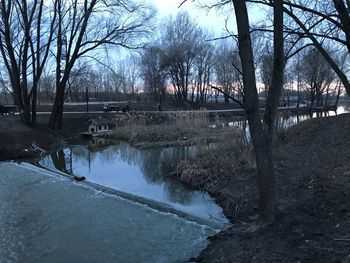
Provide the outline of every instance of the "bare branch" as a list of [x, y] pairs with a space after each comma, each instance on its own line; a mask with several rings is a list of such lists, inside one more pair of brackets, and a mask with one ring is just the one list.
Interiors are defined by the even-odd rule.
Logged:
[[243, 103], [232, 96], [226, 93], [226, 92], [219, 88], [215, 86], [210, 84], [210, 87], [215, 90], [219, 91], [221, 93], [225, 96], [229, 98], [233, 101], [240, 105], [240, 107], [246, 111], [247, 113], [247, 109], [246, 107]]

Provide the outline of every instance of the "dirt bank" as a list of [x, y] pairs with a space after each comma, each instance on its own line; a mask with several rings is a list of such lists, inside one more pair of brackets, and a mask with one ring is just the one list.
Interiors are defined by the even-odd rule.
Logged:
[[86, 115], [69, 115], [65, 116], [64, 129], [53, 131], [47, 127], [48, 115], [38, 115], [38, 123], [36, 127], [32, 128], [26, 126], [20, 122], [19, 115], [0, 115], [0, 137], [1, 141], [0, 150], [0, 161], [7, 160], [12, 160], [29, 159], [39, 157], [41, 152], [38, 147], [46, 151], [52, 151], [70, 143], [79, 141], [79, 133], [85, 129], [85, 122], [92, 116]]
[[[338, 116], [305, 121], [301, 125], [290, 128], [279, 145], [275, 155], [280, 203], [278, 216], [274, 224], [259, 230], [254, 227], [254, 217], [256, 213], [254, 184], [247, 186], [241, 198], [247, 204], [241, 209], [235, 209], [239, 203], [228, 202], [222, 192], [231, 191], [223, 183], [220, 192], [212, 193], [221, 204], [229, 203], [230, 207], [224, 207], [233, 221], [233, 227], [212, 237], [209, 245], [195, 261], [202, 262], [350, 262], [350, 114]], [[250, 176], [246, 175], [247, 182], [251, 184]]]

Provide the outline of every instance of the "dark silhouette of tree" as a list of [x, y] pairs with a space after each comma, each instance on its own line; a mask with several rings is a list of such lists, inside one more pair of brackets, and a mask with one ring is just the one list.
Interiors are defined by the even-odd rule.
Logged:
[[140, 67], [141, 77], [143, 81], [144, 85], [145, 92], [151, 96], [153, 100], [161, 104], [163, 99], [165, 95], [166, 81], [166, 73], [164, 68], [162, 67], [161, 62], [162, 50], [159, 44], [156, 43], [145, 48], [141, 55], [140, 62]]
[[238, 32], [239, 55], [241, 60], [243, 79], [244, 104], [248, 115], [248, 120], [251, 137], [254, 148], [257, 165], [257, 174], [259, 198], [259, 205], [258, 207], [260, 219], [266, 222], [270, 222], [274, 220], [276, 212], [277, 202], [276, 184], [273, 154], [273, 147], [272, 143], [274, 134], [275, 122], [280, 95], [283, 84], [284, 58], [283, 31], [283, 5], [282, 1], [274, 1], [273, 6], [273, 12], [274, 16], [273, 25], [274, 30], [273, 33], [273, 68], [271, 84], [268, 93], [264, 116], [262, 121], [259, 112], [259, 102], [256, 84], [256, 77], [255, 73], [254, 60], [247, 7], [245, 0], [234, 0], [232, 1], [236, 15], [236, 20]]
[[[292, 20], [294, 25], [289, 25], [286, 29], [286, 33], [297, 36], [301, 39], [308, 39], [310, 44], [314, 45], [315, 47], [325, 59], [337, 75], [344, 87], [348, 95], [350, 96], [350, 83], [346, 73], [341, 66], [336, 62], [337, 58], [332, 55], [326, 47], [333, 46], [338, 50], [347, 49], [350, 53], [350, 26], [349, 1], [347, 0], [304, 1], [298, 0], [299, 1], [283, 0], [284, 8], [284, 13]], [[270, 1], [262, 0], [248, 0], [248, 2], [262, 4], [271, 6], [274, 4]]]
[[53, 129], [58, 129], [62, 128], [63, 109], [67, 83], [72, 70], [78, 59], [84, 57], [90, 52], [106, 45], [135, 49], [142, 47], [142, 38], [149, 34], [151, 29], [150, 25], [154, 16], [154, 10], [145, 5], [140, 2], [133, 1], [95, 0], [76, 0], [69, 2], [61, 0], [57, 0], [58, 2], [56, 11], [57, 15], [56, 48], [55, 54], [56, 60], [56, 94], [49, 122], [49, 127]]
[[176, 99], [180, 102], [187, 102], [189, 97], [189, 91], [193, 75], [193, 70], [198, 53], [201, 51], [201, 43], [203, 40], [203, 33], [200, 27], [190, 18], [188, 13], [184, 12], [180, 12], [175, 18], [170, 18], [163, 27], [165, 27], [165, 31], [161, 38], [162, 54], [162, 66], [166, 69], [174, 89]]
[[56, 22], [56, 13], [57, 1], [50, 1], [47, 6], [43, 0], [22, 1], [12, 0], [2, 0], [0, 3], [0, 50], [3, 62], [6, 68], [8, 76], [13, 92], [14, 100], [21, 114], [21, 118], [24, 123], [29, 126], [34, 126], [36, 122], [37, 88], [44, 68], [46, 64], [53, 39]]
[[[241, 69], [237, 69], [234, 67], [239, 67], [240, 62], [238, 55], [238, 50], [231, 45], [229, 45], [226, 40], [218, 46], [216, 50], [215, 57], [215, 62], [214, 66], [217, 85], [227, 94], [232, 95], [230, 96], [235, 96], [235, 92], [236, 93], [241, 91], [240, 85], [236, 85], [241, 81]], [[226, 95], [224, 95], [224, 99], [225, 103], [229, 103], [229, 97]]]

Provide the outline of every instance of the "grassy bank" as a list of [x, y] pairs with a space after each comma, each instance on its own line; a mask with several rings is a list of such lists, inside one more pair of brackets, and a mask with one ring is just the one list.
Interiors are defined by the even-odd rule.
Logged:
[[228, 134], [232, 133], [233, 128], [229, 127], [223, 127], [221, 121], [210, 121], [207, 113], [194, 111], [187, 113], [180, 112], [178, 113], [139, 113], [135, 114], [131, 113], [126, 117], [120, 117], [116, 120], [117, 126], [114, 130], [112, 135], [115, 139], [126, 140], [135, 146], [142, 147], [182, 146], [187, 145], [206, 145], [209, 143], [219, 141]]
[[185, 160], [179, 163], [176, 175], [184, 182], [197, 189], [207, 191], [224, 210], [225, 216], [232, 220], [237, 219], [238, 215], [244, 214], [246, 210], [255, 205], [256, 184], [254, 179], [255, 165], [253, 159], [251, 146], [242, 131], [235, 129], [220, 138], [213, 148], [204, 148], [198, 152], [197, 156], [189, 160]]
[[[143, 125], [147, 122], [125, 126], [123, 138], [136, 143], [146, 140], [161, 143], [172, 141], [182, 141], [191, 142], [192, 138], [203, 138], [196, 143], [200, 150], [195, 158], [178, 163], [176, 174], [181, 180], [196, 188], [208, 191], [223, 208], [226, 214], [232, 221], [235, 226], [212, 237], [209, 245], [196, 260], [202, 262], [348, 262], [350, 257], [349, 241], [350, 233], [350, 170], [349, 161], [350, 151], [349, 114], [339, 116], [308, 120], [283, 131], [276, 142], [275, 159], [279, 204], [277, 218], [274, 223], [261, 229], [252, 228], [256, 219], [257, 205], [256, 169], [253, 161], [251, 147], [239, 130], [220, 126], [220, 121], [216, 124], [218, 128], [210, 128], [211, 123], [205, 117], [182, 119], [150, 125]], [[210, 138], [215, 138], [214, 147], [201, 147]], [[186, 140], [180, 139], [187, 136]]]
[[[242, 130], [234, 127], [224, 126], [224, 121], [218, 118], [214, 120], [210, 120], [207, 113], [199, 112], [186, 113], [163, 114], [153, 115], [147, 114], [130, 116], [126, 119], [116, 121], [119, 123], [113, 133], [114, 138], [128, 141], [135, 146], [140, 147], [153, 147], [176, 146], [193, 145], [197, 147], [197, 155], [189, 160], [185, 160], [176, 164], [174, 175], [180, 178], [182, 181], [196, 189], [207, 191], [222, 206], [227, 217], [232, 219], [242, 212], [250, 209], [255, 203], [256, 184], [254, 178], [255, 164], [252, 157], [252, 149]], [[246, 192], [251, 193], [248, 199]]]

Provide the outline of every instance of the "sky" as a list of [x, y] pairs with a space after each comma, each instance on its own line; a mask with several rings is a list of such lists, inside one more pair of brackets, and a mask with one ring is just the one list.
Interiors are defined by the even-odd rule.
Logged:
[[[224, 33], [225, 25], [225, 20], [229, 17], [228, 13], [221, 12], [217, 10], [208, 10], [204, 8], [199, 6], [199, 4], [205, 1], [197, 1], [189, 0], [185, 3], [179, 8], [179, 6], [182, 0], [149, 0], [158, 10], [158, 14], [160, 19], [165, 18], [171, 15], [175, 16], [178, 12], [183, 10], [188, 12], [193, 19], [201, 26], [205, 27], [217, 35], [221, 35]], [[230, 22], [233, 26], [232, 20], [233, 16], [231, 12], [230, 16], [231, 18]]]
[[[167, 17], [171, 15], [175, 16], [178, 12], [183, 10], [188, 12], [193, 19], [201, 26], [206, 28], [216, 36], [221, 36], [225, 34], [225, 25], [227, 24], [230, 31], [235, 31], [235, 18], [232, 5], [227, 5], [226, 10], [219, 10], [215, 9], [209, 10], [199, 5], [208, 2], [214, 3], [216, 1], [204, 0], [187, 0], [179, 9], [179, 6], [182, 0], [147, 0], [152, 4], [158, 9], [158, 14], [160, 19]], [[254, 9], [248, 8], [251, 22], [257, 21], [261, 18], [263, 13], [261, 9], [257, 8]]]

